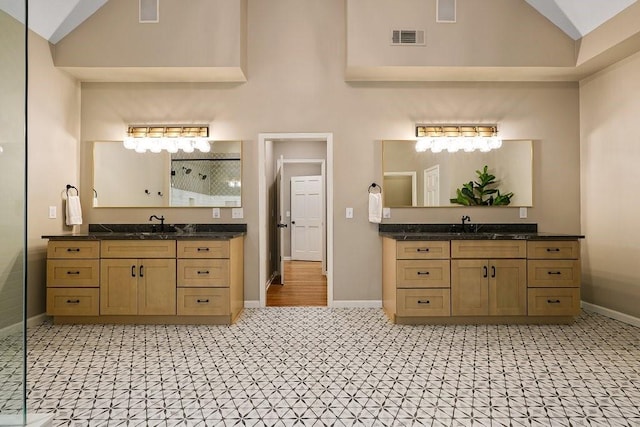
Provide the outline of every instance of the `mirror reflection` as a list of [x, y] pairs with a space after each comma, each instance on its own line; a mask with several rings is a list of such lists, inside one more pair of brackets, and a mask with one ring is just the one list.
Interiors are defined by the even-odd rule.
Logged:
[[532, 140], [504, 140], [501, 148], [485, 152], [467, 152], [461, 151], [450, 153], [446, 151], [435, 153], [430, 151], [420, 152], [415, 151], [416, 140], [391, 140], [382, 142], [383, 154], [383, 198], [385, 207], [454, 207], [463, 205], [451, 203], [450, 199], [457, 198], [457, 189], [461, 189], [464, 184], [478, 179], [477, 170], [482, 171], [487, 164], [488, 171], [496, 177], [497, 188], [502, 193], [513, 193], [509, 207], [532, 207], [533, 184], [532, 157]]
[[196, 151], [192, 153], [179, 152], [141, 153], [124, 148], [122, 141], [100, 141], [94, 143], [93, 151], [94, 207], [241, 207], [242, 172], [241, 161], [241, 141], [212, 141], [210, 153]]

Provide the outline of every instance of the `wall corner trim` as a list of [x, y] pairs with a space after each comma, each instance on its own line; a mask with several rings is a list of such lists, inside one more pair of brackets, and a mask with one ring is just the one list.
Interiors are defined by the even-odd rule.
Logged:
[[627, 314], [610, 309], [583, 301], [581, 301], [581, 305], [584, 310], [594, 312], [616, 320], [629, 324], [633, 326], [640, 327], [640, 318], [635, 317]]

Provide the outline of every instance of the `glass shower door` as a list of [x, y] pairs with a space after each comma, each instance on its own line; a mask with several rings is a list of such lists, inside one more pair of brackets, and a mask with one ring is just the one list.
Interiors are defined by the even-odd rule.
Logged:
[[26, 351], [24, 298], [25, 282], [25, 269], [26, 155], [26, 116], [25, 112], [26, 94], [26, 33], [25, 29], [26, 1], [22, 0], [0, 1], [0, 279], [0, 425], [12, 425], [24, 423], [26, 411], [25, 358]]

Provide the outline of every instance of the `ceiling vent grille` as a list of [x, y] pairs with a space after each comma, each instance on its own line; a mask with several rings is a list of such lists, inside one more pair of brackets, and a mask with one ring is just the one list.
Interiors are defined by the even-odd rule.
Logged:
[[391, 39], [391, 45], [414, 45], [425, 46], [425, 30], [392, 30]]

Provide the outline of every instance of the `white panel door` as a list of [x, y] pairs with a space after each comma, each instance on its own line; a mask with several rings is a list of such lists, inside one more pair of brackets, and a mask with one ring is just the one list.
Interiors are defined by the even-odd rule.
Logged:
[[322, 214], [324, 202], [322, 176], [300, 176], [291, 178], [291, 256], [293, 260], [322, 261], [322, 239], [323, 233]]
[[430, 168], [424, 170], [424, 206], [440, 206], [439, 178], [439, 164]]

